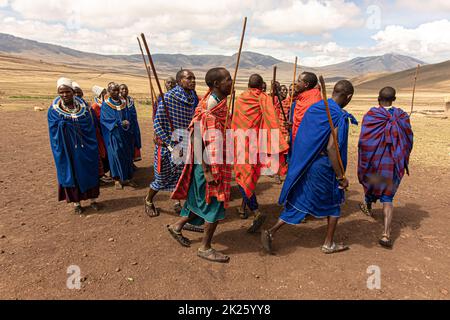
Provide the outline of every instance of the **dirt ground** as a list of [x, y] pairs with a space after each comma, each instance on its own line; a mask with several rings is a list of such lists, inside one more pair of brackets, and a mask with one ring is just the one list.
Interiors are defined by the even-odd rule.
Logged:
[[[351, 131], [349, 175], [352, 183], [337, 232], [337, 240], [350, 244], [351, 250], [340, 254], [327, 256], [319, 252], [326, 226], [324, 221], [310, 220], [306, 225], [285, 227], [274, 241], [276, 256], [267, 256], [261, 251], [259, 235], [249, 235], [245, 232], [251, 221], [241, 221], [235, 211], [240, 201], [238, 190], [233, 188], [234, 200], [225, 220], [219, 227], [214, 241], [216, 247], [232, 257], [228, 265], [212, 264], [195, 257], [201, 235], [189, 233], [194, 245], [189, 249], [182, 248], [170, 236], [164, 227], [176, 219], [168, 194], [159, 195], [157, 204], [163, 211], [160, 218], [150, 219], [143, 213], [143, 198], [153, 175], [150, 121], [146, 116], [141, 119], [144, 160], [138, 164], [137, 181], [142, 188], [117, 191], [110, 187], [102, 188], [100, 200], [105, 209], [99, 213], [89, 211], [87, 216], [73, 215], [71, 206], [57, 202], [56, 173], [48, 140], [46, 112], [20, 111], [0, 111], [0, 298], [7, 299], [312, 299], [449, 299], [450, 284], [449, 181], [449, 121], [440, 119], [416, 120], [424, 136], [417, 136], [417, 144], [411, 165], [411, 176], [405, 178], [397, 197], [393, 229], [395, 247], [391, 252], [378, 246], [377, 241], [383, 229], [380, 207], [376, 209], [376, 220], [366, 217], [358, 211], [357, 205], [363, 194], [356, 175], [357, 128]], [[269, 225], [275, 222], [282, 209], [276, 204], [281, 187], [268, 178], [263, 178], [258, 190], [261, 209], [270, 213]], [[81, 290], [69, 290], [66, 285], [68, 277], [67, 270], [70, 265], [80, 266], [83, 279]], [[368, 267], [374, 265], [381, 268], [381, 290], [367, 289]], [[431, 145], [435, 153], [427, 154]], [[434, 161], [423, 161], [431, 156]]]

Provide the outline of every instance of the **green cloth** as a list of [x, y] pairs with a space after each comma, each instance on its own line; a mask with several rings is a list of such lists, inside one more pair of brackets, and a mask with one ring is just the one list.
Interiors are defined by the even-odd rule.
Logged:
[[188, 217], [192, 212], [196, 216], [194, 220], [190, 222], [192, 225], [199, 226], [203, 225], [205, 221], [212, 224], [225, 218], [225, 214], [224, 203], [217, 201], [217, 198], [212, 198], [210, 205], [206, 201], [206, 181], [202, 165], [198, 164], [195, 164], [193, 170], [193, 176], [192, 176], [188, 194], [188, 198], [184, 205], [184, 206], [180, 215], [183, 217]]

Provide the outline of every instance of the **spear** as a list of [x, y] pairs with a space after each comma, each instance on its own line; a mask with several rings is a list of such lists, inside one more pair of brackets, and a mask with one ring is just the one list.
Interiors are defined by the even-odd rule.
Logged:
[[152, 107], [154, 107], [154, 98], [155, 94], [153, 86], [152, 81], [150, 70], [147, 64], [147, 62], [145, 58], [141, 43], [139, 38], [137, 36], [137, 39], [140, 49], [142, 57], [144, 62], [150, 85], [150, 89], [151, 97]]
[[410, 116], [412, 115], [414, 107], [414, 103], [415, 97], [416, 85], [419, 71], [420, 67], [420, 63], [417, 67], [414, 80], [413, 91], [412, 97], [411, 108]]
[[162, 89], [156, 70], [146, 39], [144, 34], [142, 33], [141, 32], [141, 37], [148, 56], [148, 57], [157, 85], [162, 101], [166, 114], [167, 118], [169, 122], [170, 128], [173, 133], [174, 129], [174, 128], [171, 120], [166, 102], [164, 98], [163, 90]]
[[333, 138], [339, 164], [339, 166], [343, 175], [344, 178], [345, 176], [345, 170], [341, 156], [339, 148], [338, 138], [336, 133], [331, 114], [328, 102], [325, 81], [322, 75], [319, 78], [321, 86], [322, 94], [327, 114], [330, 127]]
[[243, 28], [241, 37], [239, 50], [238, 53], [236, 66], [233, 79], [231, 92], [232, 96], [231, 103], [228, 107], [225, 125], [224, 129], [226, 134], [226, 132], [230, 115], [230, 107], [232, 108], [231, 113], [231, 118], [234, 112], [234, 108], [235, 94], [236, 94], [235, 89], [236, 81], [239, 67], [240, 61], [243, 45], [243, 43], [245, 36], [247, 21], [247, 17], [245, 17], [244, 20]]
[[294, 71], [293, 74], [294, 74], [293, 78], [292, 89], [292, 93], [290, 99], [290, 103], [289, 108], [293, 107], [292, 106], [294, 93], [295, 91], [295, 86], [297, 74], [298, 57], [295, 57]]

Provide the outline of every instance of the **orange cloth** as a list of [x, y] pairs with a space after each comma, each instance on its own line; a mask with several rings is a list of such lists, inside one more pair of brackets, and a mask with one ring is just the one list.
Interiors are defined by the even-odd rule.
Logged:
[[[278, 102], [278, 99], [276, 99], [277, 103], [277, 110], [279, 117], [280, 124], [281, 128], [281, 132], [287, 142], [288, 143], [289, 143], [290, 135], [289, 131], [283, 126], [285, 120], [284, 117], [285, 114], [287, 120], [289, 121], [290, 111], [290, 96], [282, 101], [282, 106], [284, 113], [284, 116], [283, 114], [280, 108], [280, 106]], [[281, 178], [287, 175], [288, 169], [287, 157], [288, 151], [286, 151], [286, 152], [280, 155], [279, 162], [279, 169], [278, 174]]]
[[315, 88], [304, 92], [300, 94], [297, 99], [293, 117], [292, 140], [292, 145], [294, 145], [295, 140], [298, 129], [302, 121], [305, 114], [311, 106], [317, 103], [322, 100], [321, 91]]
[[[277, 142], [271, 144], [271, 130], [280, 130], [280, 125], [279, 118], [270, 96], [258, 89], [250, 89], [245, 92], [237, 99], [234, 113], [231, 125], [233, 131], [240, 129], [244, 131], [251, 129], [255, 130], [258, 141], [256, 145], [254, 143], [250, 144], [249, 139], [245, 138], [245, 164], [239, 163], [241, 158], [238, 153], [239, 149], [239, 139], [235, 138], [235, 164], [234, 169], [236, 176], [236, 182], [242, 187], [249, 198], [255, 193], [256, 185], [261, 174], [261, 169], [267, 164], [262, 164], [259, 157], [261, 153], [272, 154], [280, 154], [284, 153], [288, 150], [289, 146], [281, 133]], [[267, 150], [261, 150], [260, 139], [260, 129], [266, 129], [268, 134], [267, 137]], [[256, 156], [256, 164], [252, 163], [250, 155]]]
[[[106, 148], [103, 137], [101, 131], [100, 126], [99, 124], [96, 128], [96, 135], [98, 143], [99, 154], [102, 159], [105, 159], [107, 156], [106, 152]], [[100, 124], [100, 118], [101, 106], [96, 102], [94, 102], [91, 107], [97, 119], [97, 123]]]

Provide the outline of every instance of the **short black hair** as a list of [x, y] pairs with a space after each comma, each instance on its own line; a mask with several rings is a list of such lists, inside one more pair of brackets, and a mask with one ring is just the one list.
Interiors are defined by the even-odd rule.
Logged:
[[351, 82], [347, 80], [341, 80], [337, 82], [334, 88], [334, 93], [336, 94], [343, 95], [347, 95], [354, 94], [354, 88]]
[[249, 81], [248, 87], [250, 88], [261, 89], [263, 88], [264, 82], [264, 81], [261, 75], [257, 74], [254, 74], [250, 76]]
[[192, 71], [187, 69], [181, 69], [181, 70], [177, 72], [176, 77], [176, 82], [179, 83], [183, 77], [183, 75], [185, 72], [192, 73]]
[[378, 99], [381, 101], [390, 102], [392, 102], [396, 100], [396, 90], [392, 87], [391, 87], [387, 86], [389, 87], [384, 87], [384, 88], [380, 90]]
[[208, 87], [212, 89], [213, 87], [214, 89], [214, 84], [217, 80], [219, 82], [223, 80], [224, 78], [225, 77], [223, 72], [221, 71], [225, 70], [226, 72], [226, 69], [222, 67], [215, 67], [217, 68], [213, 68], [208, 71], [205, 77], [205, 81]]
[[123, 83], [123, 84], [120, 85], [121, 88], [122, 86], [128, 89], [128, 86], [127, 85]]
[[304, 81], [309, 83], [309, 85], [307, 89], [310, 90], [316, 87], [318, 83], [318, 79], [317, 75], [311, 72], [304, 72], [301, 74], [304, 78]]
[[109, 91], [113, 89], [111, 88], [118, 86], [120, 87], [119, 84], [118, 84], [114, 82], [110, 82], [108, 85], [107, 91], [109, 92]]

